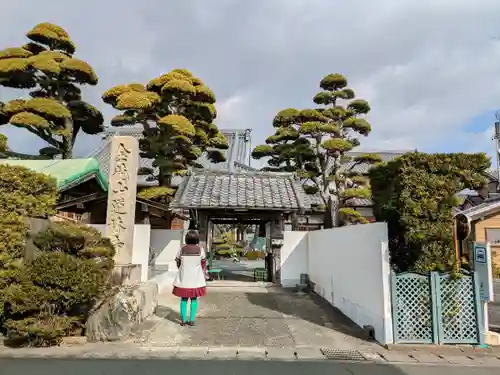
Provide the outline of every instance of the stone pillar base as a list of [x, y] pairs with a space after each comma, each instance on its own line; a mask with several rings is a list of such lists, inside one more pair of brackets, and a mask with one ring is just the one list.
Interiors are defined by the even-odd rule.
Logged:
[[137, 284], [141, 283], [141, 264], [127, 264], [125, 265], [115, 265], [113, 272], [113, 284], [118, 285], [130, 285]]

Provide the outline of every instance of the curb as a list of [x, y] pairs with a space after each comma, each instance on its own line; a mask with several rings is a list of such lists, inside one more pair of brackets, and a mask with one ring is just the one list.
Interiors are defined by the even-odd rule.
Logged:
[[423, 365], [433, 365], [488, 366], [500, 367], [500, 355], [490, 354], [467, 355], [437, 354], [427, 351], [400, 352], [396, 351], [377, 351], [310, 347], [283, 348], [245, 347], [175, 347], [148, 345], [132, 345], [125, 343], [90, 343], [85, 345], [64, 346], [45, 348], [26, 348], [16, 349], [0, 347], [0, 358], [5, 359], [112, 359], [153, 359], [176, 360], [257, 360], [286, 361], [319, 361], [358, 362], [369, 362], [378, 364]]

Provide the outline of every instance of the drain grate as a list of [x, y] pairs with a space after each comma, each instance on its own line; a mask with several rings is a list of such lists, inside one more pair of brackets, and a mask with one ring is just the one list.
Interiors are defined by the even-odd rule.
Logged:
[[322, 347], [321, 352], [327, 359], [336, 360], [360, 361], [365, 361], [366, 359], [358, 350], [342, 349], [323, 349]]

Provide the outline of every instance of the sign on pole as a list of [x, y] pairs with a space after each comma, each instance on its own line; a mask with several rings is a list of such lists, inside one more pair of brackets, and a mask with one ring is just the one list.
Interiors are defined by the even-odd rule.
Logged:
[[491, 251], [489, 243], [474, 242], [473, 247], [473, 251], [474, 269], [475, 269], [479, 284], [479, 288], [480, 300], [484, 302], [493, 302], [494, 297], [493, 290], [492, 265], [491, 260]]

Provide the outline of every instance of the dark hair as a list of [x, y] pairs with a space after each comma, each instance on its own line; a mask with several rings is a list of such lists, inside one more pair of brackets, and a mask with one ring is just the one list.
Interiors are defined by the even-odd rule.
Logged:
[[198, 231], [194, 230], [190, 230], [186, 233], [185, 238], [185, 243], [189, 245], [198, 245], [200, 240], [199, 237]]

